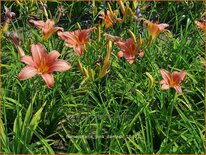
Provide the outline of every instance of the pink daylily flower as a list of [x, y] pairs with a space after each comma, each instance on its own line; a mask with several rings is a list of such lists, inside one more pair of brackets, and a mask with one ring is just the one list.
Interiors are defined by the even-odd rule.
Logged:
[[135, 44], [132, 38], [130, 38], [125, 41], [118, 41], [114, 43], [122, 50], [120, 51], [119, 51], [117, 55], [118, 55], [119, 58], [124, 56], [127, 61], [128, 61], [131, 65], [134, 61], [137, 53]]
[[46, 40], [52, 36], [52, 34], [59, 30], [61, 31], [65, 30], [63, 28], [59, 27], [55, 27], [55, 22], [53, 20], [47, 19], [47, 21], [45, 22], [40, 20], [38, 21], [33, 20], [29, 20], [30, 23], [32, 23], [37, 27], [41, 29], [42, 29], [43, 36], [43, 40]]
[[162, 84], [162, 88], [160, 89], [165, 90], [170, 88], [174, 88], [177, 92], [177, 93], [182, 94], [182, 90], [180, 84], [184, 79], [186, 75], [186, 71], [177, 72], [177, 71], [171, 73], [167, 71], [164, 69], [160, 69], [160, 72], [162, 76], [163, 80], [162, 80], [158, 83]]
[[144, 55], [144, 52], [140, 49], [141, 45], [141, 43], [136, 43], [133, 38], [130, 38], [125, 41], [123, 41], [123, 39], [121, 37], [115, 36], [105, 33], [104, 36], [108, 36], [107, 37], [115, 42], [115, 46], [116, 45], [122, 50], [118, 52], [117, 55], [118, 58], [125, 57], [126, 60], [131, 64], [133, 63], [137, 54], [138, 54], [141, 59]]
[[21, 62], [22, 62], [28, 65], [22, 69], [18, 76], [20, 80], [26, 80], [38, 74], [39, 75], [41, 76], [49, 88], [52, 88], [54, 84], [54, 79], [52, 73], [52, 72], [57, 71], [65, 71], [71, 68], [71, 65], [65, 61], [63, 60], [57, 60], [57, 59], [60, 55], [60, 53], [59, 52], [54, 50], [47, 54], [45, 48], [39, 43], [37, 44], [32, 44], [31, 48], [31, 52], [32, 56], [25, 56], [21, 57]]
[[80, 56], [84, 53], [83, 52], [85, 47], [85, 43], [89, 42], [90, 40], [88, 36], [90, 32], [94, 30], [95, 28], [96, 30], [96, 27], [92, 27], [92, 28], [81, 30], [76, 30], [72, 32], [69, 31], [65, 32], [58, 32], [59, 37], [65, 41], [67, 46], [73, 48], [73, 49], [79, 57]]
[[137, 54], [138, 54], [141, 59], [144, 55], [143, 51], [138, 49], [140, 47], [137, 47], [138, 45], [137, 46], [132, 38], [128, 38], [130, 39], [126, 39], [126, 41], [122, 41], [120, 40], [115, 42], [115, 44], [122, 50], [117, 53], [118, 58], [125, 57], [126, 60], [131, 64], [133, 63]]

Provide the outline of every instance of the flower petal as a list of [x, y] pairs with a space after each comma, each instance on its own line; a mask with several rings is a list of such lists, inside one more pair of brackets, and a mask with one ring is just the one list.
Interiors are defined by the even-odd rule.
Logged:
[[54, 71], [65, 71], [71, 68], [71, 65], [65, 61], [63, 60], [56, 60], [49, 68], [48, 72], [50, 73]]
[[77, 35], [76, 37], [74, 33], [75, 32], [62, 32], [58, 31], [57, 33], [60, 38], [64, 40], [67, 44], [72, 45], [77, 45], [78, 41]]
[[92, 33], [90, 32], [96, 29], [96, 27], [92, 27], [92, 28], [81, 30], [80, 30], [78, 34], [80, 35], [78, 35], [78, 39], [81, 43], [85, 43], [89, 41], [88, 35], [90, 34], [88, 33]]
[[83, 54], [84, 49], [84, 45], [80, 45], [78, 46], [74, 46], [73, 49], [79, 57], [80, 56]]
[[45, 74], [41, 74], [41, 78], [42, 77], [49, 88], [52, 88], [54, 84], [54, 79], [52, 74], [44, 73]]
[[56, 29], [52, 28], [47, 30], [45, 29], [42, 30], [43, 36], [43, 40], [45, 41], [50, 38], [53, 34], [54, 32], [55, 34], [55, 30]]
[[206, 34], [206, 20], [201, 21], [203, 22], [195, 21], [195, 22], [198, 28], [202, 29]]
[[48, 36], [49, 36], [55, 32], [55, 27], [54, 29], [55, 22], [53, 20], [47, 19], [47, 20], [43, 28], [42, 27], [42, 31], [43, 35]]
[[158, 25], [155, 23], [149, 22], [148, 25], [149, 32], [152, 38], [152, 40], [158, 36], [160, 32]]
[[32, 23], [37, 27], [42, 29], [44, 26], [45, 24], [46, 23], [40, 20], [38, 21], [33, 20], [29, 20], [30, 23]]
[[159, 80], [159, 84], [166, 84], [165, 80], [161, 80], [160, 82]]
[[181, 95], [182, 94], [182, 90], [180, 86], [178, 85], [176, 86], [174, 86], [174, 88], [177, 92], [178, 93]]
[[48, 61], [49, 64], [53, 63], [60, 55], [60, 53], [58, 51], [54, 50], [50, 52], [47, 57]]
[[165, 23], [160, 23], [162, 24], [158, 24], [158, 27], [160, 32], [164, 31], [165, 28], [169, 26], [169, 25]]
[[115, 44], [116, 45], [120, 48], [123, 53], [126, 53], [124, 52], [129, 50], [129, 49], [126, 44], [126, 42], [122, 41], [116, 41]]
[[133, 59], [125, 59], [131, 64], [134, 62], [135, 58]]
[[161, 88], [163, 90], [169, 89], [171, 87], [167, 84], [163, 84]]
[[120, 58], [124, 56], [124, 53], [121, 51], [120, 50], [117, 54], [117, 57]]
[[160, 69], [160, 74], [161, 72], [162, 77], [168, 85], [169, 85], [169, 84], [171, 80], [171, 74], [167, 71], [164, 69]]
[[22, 56], [20, 60], [22, 62], [30, 66], [34, 67], [35, 65], [35, 64], [31, 56]]
[[125, 46], [126, 44], [127, 50], [125, 52], [125, 56], [129, 58], [132, 57], [132, 59], [134, 59], [136, 55], [137, 52], [134, 41], [132, 38], [127, 39], [125, 42]]
[[138, 54], [140, 58], [143, 58], [144, 54], [144, 53], [141, 49]]
[[171, 76], [172, 76], [172, 78], [176, 85], [180, 84], [184, 79], [186, 75], [186, 71], [176, 72], [177, 71], [173, 72]]
[[96, 27], [92, 27], [87, 29], [81, 30], [82, 34], [89, 35], [87, 34], [91, 33], [91, 31], [98, 29]]
[[49, 19], [47, 19], [45, 25], [47, 25], [49, 27], [54, 27], [55, 23], [53, 20]]
[[117, 41], [121, 41], [123, 39], [121, 37], [115, 36], [105, 33], [104, 36], [106, 36], [110, 39], [116, 42]]
[[60, 31], [58, 30], [63, 31], [65, 30], [61, 27], [55, 27], [55, 31]]
[[31, 49], [32, 56], [34, 63], [36, 63], [37, 66], [40, 64], [42, 59], [46, 57], [47, 54], [45, 48], [39, 43], [35, 44], [32, 44]]
[[38, 72], [36, 68], [29, 66], [25, 66], [27, 67], [24, 67], [21, 71], [18, 76], [20, 80], [26, 80], [36, 75]]

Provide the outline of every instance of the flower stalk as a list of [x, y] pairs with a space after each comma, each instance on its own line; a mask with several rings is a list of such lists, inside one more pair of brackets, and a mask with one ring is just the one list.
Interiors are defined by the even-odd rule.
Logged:
[[25, 54], [20, 44], [20, 40], [17, 34], [18, 33], [11, 32], [7, 32], [6, 34], [6, 38], [10, 40], [15, 46], [20, 57], [23, 57]]

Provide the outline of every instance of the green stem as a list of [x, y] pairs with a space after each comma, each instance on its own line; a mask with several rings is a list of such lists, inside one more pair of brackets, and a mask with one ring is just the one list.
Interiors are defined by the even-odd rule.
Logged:
[[172, 119], [172, 113], [174, 108], [174, 104], [176, 104], [177, 98], [178, 96], [176, 92], [175, 93], [175, 94], [173, 102], [171, 102], [168, 109], [170, 113], [169, 114], [169, 118], [167, 132], [167, 143], [168, 141], [169, 135], [168, 137], [169, 133]]

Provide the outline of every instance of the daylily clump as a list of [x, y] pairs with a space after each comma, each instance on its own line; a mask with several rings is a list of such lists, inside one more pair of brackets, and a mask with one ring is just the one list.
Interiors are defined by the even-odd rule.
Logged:
[[65, 71], [71, 68], [71, 65], [65, 61], [64, 60], [60, 60], [56, 59], [60, 56], [60, 53], [59, 52], [54, 50], [47, 54], [45, 48], [39, 43], [37, 44], [32, 44], [31, 47], [31, 52], [32, 56], [25, 56], [21, 57], [21, 62], [22, 62], [28, 65], [22, 69], [18, 76], [20, 80], [26, 80], [36, 75], [37, 74], [41, 76], [42, 77], [49, 88], [52, 88], [54, 84], [54, 78], [52, 74], [52, 72], [57, 71]]
[[[101, 65], [99, 64], [94, 68], [96, 69], [92, 69], [90, 66], [84, 67], [83, 67], [81, 62], [78, 59], [77, 65], [79, 68], [81, 72], [84, 76], [85, 77], [83, 81], [80, 83], [82, 84], [86, 81], [90, 79], [94, 80], [92, 81], [97, 80], [103, 78], [108, 72], [109, 66], [110, 68], [111, 61], [110, 59], [112, 51], [112, 43], [110, 40], [107, 44], [108, 46], [108, 50], [104, 59], [103, 63]], [[95, 75], [99, 75], [97, 76], [95, 78]], [[97, 72], [98, 71], [100, 72]]]
[[92, 28], [81, 30], [76, 30], [72, 32], [69, 31], [65, 32], [58, 32], [59, 37], [65, 41], [67, 46], [71, 48], [75, 51], [78, 56], [81, 56], [83, 53], [85, 48], [85, 44], [90, 41], [90, 38], [88, 36], [92, 31], [96, 29], [96, 27], [92, 27]]
[[160, 72], [162, 76], [163, 80], [162, 80], [158, 83], [162, 84], [162, 88], [160, 89], [165, 90], [170, 88], [174, 88], [177, 92], [177, 93], [182, 94], [182, 90], [180, 84], [185, 78], [186, 74], [186, 71], [182, 71], [178, 72], [176, 71], [171, 73], [169, 72], [164, 69], [160, 69]]
[[40, 20], [38, 21], [33, 20], [29, 20], [30, 23], [32, 23], [37, 27], [41, 29], [42, 29], [43, 37], [43, 39], [44, 41], [51, 37], [55, 32], [61, 30], [59, 31], [63, 31], [64, 29], [60, 27], [55, 27], [55, 22], [53, 20], [49, 19], [47, 19], [46, 22]]
[[202, 30], [206, 33], [206, 20], [201, 21], [203, 22], [195, 21], [195, 22], [198, 28]]

